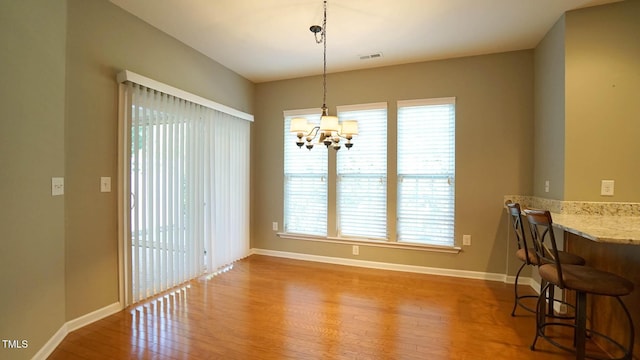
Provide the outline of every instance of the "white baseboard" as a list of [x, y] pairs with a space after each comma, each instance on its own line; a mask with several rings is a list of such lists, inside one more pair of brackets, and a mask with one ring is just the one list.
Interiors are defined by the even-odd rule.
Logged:
[[[494, 281], [498, 281], [511, 284], [515, 284], [515, 277], [502, 274], [438, 268], [409, 265], [378, 262], [341, 258], [314, 255], [298, 253], [252, 248], [250, 253], [253, 254], [270, 256], [334, 264], [370, 268], [434, 275], [450, 276], [455, 277]], [[540, 290], [540, 284], [534, 278], [526, 277], [519, 277], [519, 284], [524, 285], [529, 285], [539, 296]], [[560, 303], [557, 302], [553, 305], [556, 311], [561, 312], [562, 308]]]
[[[532, 278], [531, 277], [529, 285], [535, 290], [538, 295], [540, 294], [541, 284], [534, 279]], [[557, 302], [554, 302], [554, 310], [559, 313], [566, 313], [567, 310], [565, 305], [564, 307], [560, 302], [555, 301]], [[564, 290], [556, 289], [556, 292], [561, 295], [557, 295], [556, 297], [557, 299], [561, 299], [563, 298], [562, 291]]]
[[529, 278], [529, 285], [535, 290], [538, 295], [540, 294], [541, 285], [539, 282], [532, 278]]
[[32, 360], [36, 360], [45, 359], [49, 356], [64, 339], [68, 333], [66, 322], [47, 342], [33, 357]]
[[123, 309], [123, 308], [119, 302], [117, 302], [112, 304], [87, 314], [73, 320], [68, 321], [66, 324], [68, 332], [71, 332], [115, 313]]
[[[519, 280], [518, 281], [519, 285], [528, 285], [530, 286], [539, 293], [540, 286], [539, 285], [533, 278], [520, 276]], [[515, 276], [506, 276], [505, 279], [505, 283], [510, 284], [515, 284]]]
[[502, 274], [450, 269], [390, 263], [341, 258], [323, 256], [289, 252], [253, 248], [250, 253], [254, 254], [270, 256], [326, 263], [350, 266], [409, 272], [424, 274], [450, 276], [464, 278], [485, 280], [506, 282], [506, 275]]
[[72, 320], [65, 323], [34, 356], [32, 360], [46, 359], [57, 347], [64, 339], [68, 333], [113, 314], [123, 309], [122, 305], [118, 302], [117, 302]]

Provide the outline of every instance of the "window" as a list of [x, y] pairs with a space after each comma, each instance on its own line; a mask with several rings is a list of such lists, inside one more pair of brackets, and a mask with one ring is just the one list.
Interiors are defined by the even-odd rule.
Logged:
[[327, 150], [323, 148], [315, 148], [310, 151], [305, 148], [299, 149], [294, 142], [295, 136], [289, 132], [291, 119], [295, 117], [305, 117], [309, 123], [319, 124], [321, 112], [320, 108], [294, 111], [285, 111], [284, 143], [284, 176], [285, 180], [284, 193], [284, 231], [290, 233], [323, 236], [327, 236], [327, 181], [328, 165]]
[[455, 146], [455, 98], [441, 98], [428, 100], [398, 101], [398, 120], [397, 157], [398, 168], [397, 241], [402, 242], [411, 242], [435, 245], [454, 246]]
[[351, 149], [347, 150], [343, 147], [337, 154], [337, 190], [338, 236], [388, 240], [387, 223], [387, 115], [387, 108], [386, 103], [371, 104], [352, 106], [338, 106], [337, 111], [340, 119], [352, 119], [358, 121], [360, 135], [356, 137], [355, 144]]
[[[455, 97], [434, 99], [399, 101], [397, 105], [397, 131], [388, 131], [387, 103], [338, 106], [337, 113], [340, 119], [358, 120], [359, 132], [350, 151], [344, 147], [336, 152], [317, 144], [311, 151], [295, 146], [296, 137], [289, 130], [292, 117], [305, 117], [310, 123], [319, 124], [321, 109], [285, 111], [284, 142], [284, 170], [285, 174], [284, 219], [286, 233], [321, 239], [340, 240], [376, 240], [396, 246], [419, 247], [454, 247], [455, 192]], [[397, 169], [388, 169], [388, 159], [397, 160]], [[393, 205], [388, 203], [389, 198], [397, 200]], [[397, 144], [388, 149], [388, 143]], [[388, 138], [390, 133], [397, 138]], [[398, 193], [389, 195], [390, 190]], [[395, 223], [387, 221], [395, 218]]]

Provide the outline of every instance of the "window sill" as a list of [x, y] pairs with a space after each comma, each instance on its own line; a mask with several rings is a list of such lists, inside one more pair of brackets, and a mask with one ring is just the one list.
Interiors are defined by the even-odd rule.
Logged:
[[442, 246], [411, 243], [392, 242], [381, 240], [356, 239], [352, 238], [328, 237], [310, 235], [287, 233], [278, 232], [277, 236], [284, 239], [312, 241], [343, 244], [358, 245], [387, 248], [406, 249], [434, 252], [457, 254], [461, 252], [461, 247], [455, 246]]

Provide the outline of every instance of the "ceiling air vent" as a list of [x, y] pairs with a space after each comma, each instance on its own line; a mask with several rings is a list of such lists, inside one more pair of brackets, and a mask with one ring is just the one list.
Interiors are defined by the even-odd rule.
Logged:
[[360, 60], [364, 60], [380, 58], [383, 56], [382, 52], [376, 52], [378, 53], [374, 53], [365, 55], [361, 55], [359, 56]]

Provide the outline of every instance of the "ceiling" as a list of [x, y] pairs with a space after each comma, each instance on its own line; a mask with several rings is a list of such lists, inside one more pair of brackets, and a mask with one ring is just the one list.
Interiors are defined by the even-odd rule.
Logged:
[[[327, 0], [327, 73], [414, 62], [484, 54], [534, 48], [556, 21], [568, 10], [620, 1], [615, 0], [354, 0]], [[317, 44], [309, 28], [312, 24], [322, 25], [323, 0], [110, 0], [116, 5], [257, 84], [261, 82], [322, 74], [323, 45]], [[382, 57], [365, 59], [361, 57], [382, 52]]]

